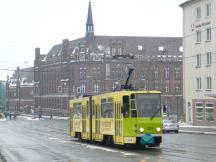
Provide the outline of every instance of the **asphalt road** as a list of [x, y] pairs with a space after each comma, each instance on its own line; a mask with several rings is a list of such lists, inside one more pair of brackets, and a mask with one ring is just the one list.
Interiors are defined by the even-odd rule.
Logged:
[[125, 149], [118, 147], [106, 147], [99, 145], [79, 142], [69, 137], [68, 132], [69, 129], [67, 120], [51, 120], [47, 119], [41, 120], [31, 120], [24, 118], [18, 118], [16, 121], [12, 120], [8, 120], [0, 123], [0, 152], [8, 162], [108, 162], [112, 161], [125, 162], [215, 162], [216, 157], [215, 153], [216, 147], [216, 135], [192, 134], [178, 133], [180, 134], [163, 134], [163, 142], [160, 148], [142, 149]]

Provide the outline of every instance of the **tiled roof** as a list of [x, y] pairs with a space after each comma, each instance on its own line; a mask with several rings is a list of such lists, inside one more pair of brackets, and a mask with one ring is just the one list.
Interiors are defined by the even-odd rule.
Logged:
[[[179, 55], [183, 54], [179, 51], [179, 49], [182, 45], [182, 38], [180, 37], [148, 37], [118, 36], [95, 36], [93, 45], [94, 47], [94, 52], [98, 52], [102, 50], [98, 48], [99, 46], [104, 48], [105, 49], [109, 47], [110, 45], [110, 40], [115, 41], [124, 42], [124, 46], [125, 50], [124, 52], [134, 54], [134, 55], [138, 53], [138, 48], [141, 47], [142, 49], [142, 54], [145, 55], [157, 55], [161, 53], [158, 49], [162, 47], [166, 50], [166, 54], [171, 55]], [[62, 55], [62, 44], [54, 45], [47, 55], [46, 58], [47, 61], [56, 60], [60, 59], [61, 53]], [[69, 44], [69, 53], [73, 53], [73, 52], [79, 45], [80, 42], [81, 44], [86, 42], [85, 37], [83, 37], [78, 39], [70, 41]]]

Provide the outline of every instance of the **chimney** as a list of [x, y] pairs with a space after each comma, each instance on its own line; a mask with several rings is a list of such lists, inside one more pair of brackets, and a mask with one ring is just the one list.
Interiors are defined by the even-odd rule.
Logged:
[[40, 48], [38, 47], [36, 48], [35, 49], [35, 60], [38, 61], [39, 61], [40, 57]]
[[63, 61], [67, 61], [68, 56], [69, 52], [69, 40], [68, 39], [64, 39], [62, 43], [62, 57]]

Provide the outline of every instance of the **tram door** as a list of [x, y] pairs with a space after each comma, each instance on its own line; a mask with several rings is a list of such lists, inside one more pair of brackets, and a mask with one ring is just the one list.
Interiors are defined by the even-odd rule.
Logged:
[[72, 137], [71, 133], [73, 130], [73, 118], [74, 114], [73, 111], [73, 107], [71, 108], [70, 106], [69, 110], [69, 114], [70, 124], [70, 134]]
[[87, 118], [87, 113], [86, 106], [83, 106], [82, 109], [82, 138], [85, 139], [87, 138], [86, 130], [87, 122], [86, 124]]
[[100, 109], [97, 104], [96, 106], [95, 104], [95, 117], [96, 123], [95, 121], [96, 134], [100, 134]]
[[116, 102], [118, 103], [115, 103], [115, 143], [121, 143], [123, 142], [122, 133], [122, 120], [121, 113], [122, 115], [121, 110], [121, 106], [120, 102]]

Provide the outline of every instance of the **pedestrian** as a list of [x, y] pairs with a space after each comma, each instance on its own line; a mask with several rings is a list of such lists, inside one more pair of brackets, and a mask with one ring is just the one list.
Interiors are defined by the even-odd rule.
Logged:
[[10, 112], [9, 117], [11, 121], [12, 114]]
[[7, 119], [8, 115], [7, 111], [5, 114], [5, 119]]
[[50, 116], [50, 120], [53, 120], [53, 116], [51, 112]]
[[39, 114], [39, 121], [41, 118], [42, 117], [40, 113]]

